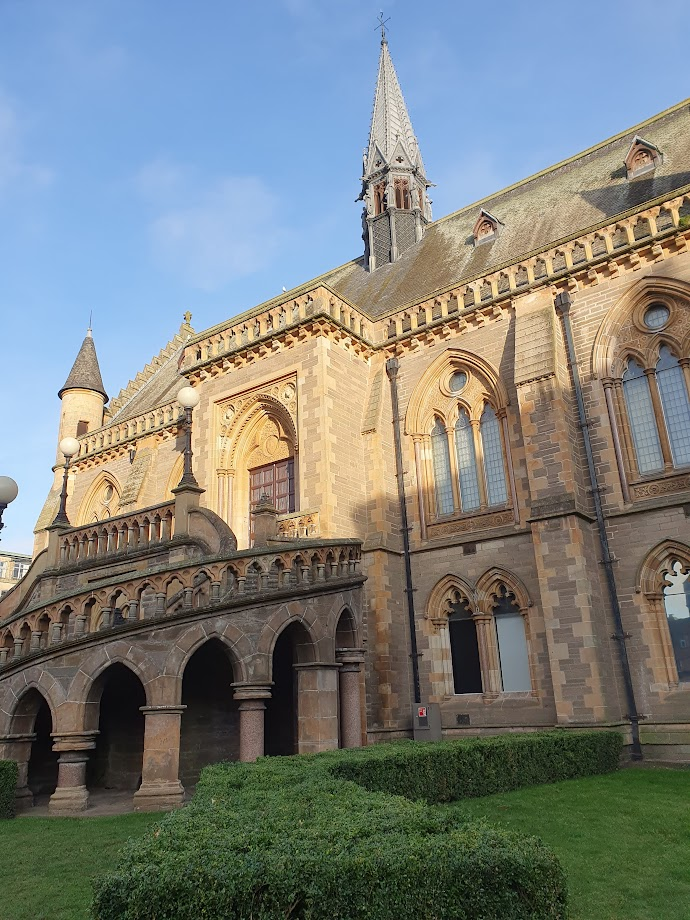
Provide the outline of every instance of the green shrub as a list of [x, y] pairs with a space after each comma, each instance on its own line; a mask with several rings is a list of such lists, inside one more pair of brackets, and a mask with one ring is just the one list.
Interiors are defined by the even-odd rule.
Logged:
[[363, 757], [357, 752], [343, 752], [330, 768], [333, 775], [355, 782], [372, 791], [380, 791], [435, 803], [482, 796], [540, 784], [610, 772], [618, 767], [622, 749], [622, 737], [618, 732], [571, 731], [552, 731], [430, 743], [403, 742], [363, 749], [368, 754]]
[[204, 769], [192, 804], [166, 817], [149, 837], [128, 845], [117, 870], [96, 880], [93, 916], [98, 920], [249, 920], [346, 920], [367, 916], [371, 920], [396, 920], [403, 916], [451, 920], [560, 920], [566, 916], [566, 884], [557, 858], [542, 843], [479, 823], [468, 823], [414, 799], [436, 802], [610, 770], [616, 767], [622, 742], [617, 734], [548, 732], [438, 743], [405, 742], [299, 757], [265, 758], [254, 764], [222, 764]]
[[15, 799], [18, 774], [18, 764], [14, 761], [0, 760], [0, 819], [7, 818], [13, 818], [15, 814]]
[[[97, 881], [93, 915], [101, 920], [194, 920], [198, 918], [270, 920], [293, 918], [341, 920], [358, 917], [382, 920], [411, 916], [451, 920], [566, 918], [566, 890], [563, 872], [555, 856], [539, 842], [476, 823], [462, 824], [419, 803], [366, 791], [352, 783], [336, 780], [325, 772], [302, 769], [301, 777], [277, 761], [254, 776], [243, 766], [228, 765], [206, 771], [203, 793], [187, 808], [166, 818], [150, 838], [130, 845], [119, 871]], [[213, 792], [235, 790], [230, 798], [216, 797]]]

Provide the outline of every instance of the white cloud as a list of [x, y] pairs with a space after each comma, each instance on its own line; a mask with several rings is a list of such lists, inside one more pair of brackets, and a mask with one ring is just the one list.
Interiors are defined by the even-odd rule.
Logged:
[[238, 278], [254, 273], [266, 265], [279, 246], [287, 241], [289, 233], [279, 225], [278, 200], [260, 178], [251, 176], [225, 176], [202, 182], [191, 172], [163, 158], [144, 166], [135, 181], [140, 193], [153, 207], [153, 215], [148, 226], [148, 235], [154, 257], [159, 265], [191, 286], [207, 291], [216, 291]]
[[4, 92], [0, 89], [0, 192], [13, 187], [22, 186], [46, 186], [53, 180], [53, 173], [51, 169], [30, 161], [23, 150], [23, 127], [14, 104]]

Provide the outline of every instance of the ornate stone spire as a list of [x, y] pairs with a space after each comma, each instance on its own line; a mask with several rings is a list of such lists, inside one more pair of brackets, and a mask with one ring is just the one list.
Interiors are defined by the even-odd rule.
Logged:
[[89, 327], [73, 366], [63, 386], [58, 393], [60, 400], [66, 391], [73, 389], [89, 390], [101, 394], [105, 402], [107, 398], [102, 379], [91, 330]]
[[365, 202], [363, 218], [363, 236], [370, 270], [389, 262], [394, 262], [407, 249], [420, 239], [427, 223], [431, 220], [431, 210], [426, 191], [430, 184], [427, 180], [419, 147], [390, 54], [385, 32], [382, 28], [381, 50], [368, 147], [364, 152], [361, 200]]

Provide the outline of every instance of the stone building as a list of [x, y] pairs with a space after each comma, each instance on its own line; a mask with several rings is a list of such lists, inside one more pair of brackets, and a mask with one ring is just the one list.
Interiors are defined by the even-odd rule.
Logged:
[[[174, 806], [205, 763], [220, 759], [317, 750], [410, 736], [420, 706], [439, 716], [444, 737], [547, 727], [617, 726], [624, 731], [634, 756], [687, 761], [690, 751], [690, 640], [687, 574], [690, 563], [690, 102], [686, 101], [541, 173], [433, 222], [425, 168], [384, 37], [361, 188], [364, 256], [201, 333], [192, 329], [190, 315], [156, 357], [114, 398], [107, 400], [90, 332], [62, 389], [59, 436], [78, 439], [70, 465], [58, 449], [54, 485], [37, 525], [35, 561], [23, 581], [0, 601], [0, 745], [21, 764], [19, 796], [50, 792], [54, 811], [83, 809], [93, 788], [131, 788], [138, 808]], [[189, 386], [197, 408], [181, 410], [176, 394]]]
[[4, 551], [0, 549], [0, 596], [5, 593], [17, 583], [27, 573], [32, 557], [25, 554]]

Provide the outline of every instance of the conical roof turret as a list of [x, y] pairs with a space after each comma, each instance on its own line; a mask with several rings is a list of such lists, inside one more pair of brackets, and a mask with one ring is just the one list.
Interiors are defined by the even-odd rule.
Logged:
[[90, 390], [103, 396], [105, 402], [108, 398], [104, 388], [91, 329], [89, 328], [68, 377], [58, 394], [60, 399], [67, 390], [74, 389]]

